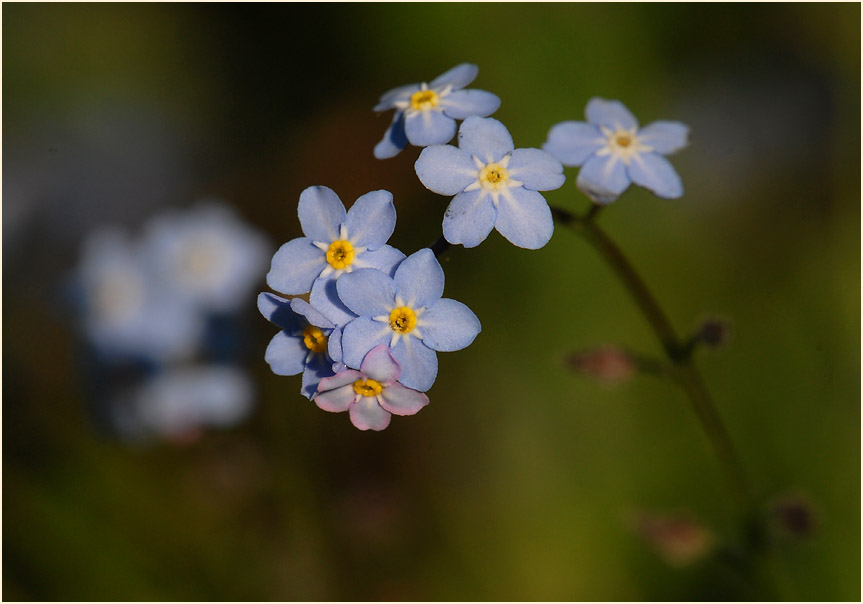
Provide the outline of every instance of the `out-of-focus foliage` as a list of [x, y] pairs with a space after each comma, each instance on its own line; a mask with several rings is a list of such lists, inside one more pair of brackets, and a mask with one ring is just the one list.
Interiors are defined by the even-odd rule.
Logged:
[[[738, 5], [519, 4], [287, 5], [10, 4], [3, 9], [3, 593], [6, 600], [365, 600], [607, 600], [744, 599], [858, 600], [860, 591], [860, 6], [852, 4]], [[72, 313], [57, 284], [73, 268], [86, 233], [106, 222], [137, 229], [155, 211], [210, 194], [232, 200], [239, 214], [279, 243], [300, 235], [295, 204], [309, 185], [328, 185], [346, 200], [383, 187], [393, 193], [399, 218], [391, 244], [409, 253], [436, 240], [447, 199], [427, 192], [414, 175], [415, 147], [383, 162], [371, 153], [390, 120], [371, 111], [382, 91], [427, 79], [465, 60], [480, 65], [476, 86], [502, 98], [495, 117], [508, 126], [517, 147], [539, 147], [553, 123], [582, 117], [591, 96], [622, 100], [644, 122], [674, 118], [692, 127], [692, 145], [673, 159], [686, 191], [682, 200], [661, 200], [640, 189], [629, 190], [600, 218], [650, 284], [680, 332], [695, 330], [708, 315], [731, 320], [734, 338], [721, 350], [697, 359], [765, 507], [796, 493], [814, 519], [804, 538], [784, 538], [765, 564], [741, 575], [731, 556], [698, 555], [686, 565], [668, 565], [655, 539], [669, 534], [668, 524], [644, 524], [643, 518], [687, 517], [687, 527], [670, 530], [675, 552], [728, 551], [735, 514], [714, 457], [681, 393], [667, 381], [638, 375], [613, 388], [572, 372], [565, 361], [573, 351], [614, 345], [651, 356], [659, 346], [612, 273], [584, 242], [560, 227], [546, 248], [532, 252], [514, 248], [495, 233], [477, 249], [454, 248], [443, 256], [447, 296], [466, 302], [482, 321], [483, 332], [467, 350], [440, 356], [440, 376], [423, 411], [378, 433], [363, 433], [299, 396], [300, 379], [273, 376], [262, 357], [272, 329], [248, 300], [251, 371], [260, 400], [246, 425], [209, 433], [195, 443], [130, 448], [94, 429], [81, 376], [86, 361], [72, 331]], [[550, 203], [579, 211], [587, 206], [568, 168], [565, 186], [546, 195]], [[701, 542], [680, 544], [681, 536], [702, 535]]]

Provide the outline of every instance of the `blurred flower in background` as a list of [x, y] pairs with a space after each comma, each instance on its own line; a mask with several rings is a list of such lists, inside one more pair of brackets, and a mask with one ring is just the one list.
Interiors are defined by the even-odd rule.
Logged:
[[[116, 227], [99, 227], [85, 239], [78, 267], [73, 276], [72, 291], [81, 336], [94, 355], [90, 365], [91, 393], [108, 408], [100, 411], [112, 431], [124, 438], [139, 440], [161, 436], [176, 441], [191, 439], [206, 427], [228, 427], [242, 420], [252, 408], [253, 386], [239, 365], [225, 365], [225, 361], [241, 362], [241, 343], [229, 336], [240, 331], [234, 325], [254, 299], [251, 292], [265, 272], [271, 248], [265, 236], [241, 221], [227, 203], [210, 199], [185, 210], [167, 209], [149, 219], [141, 238], [134, 238]], [[212, 357], [220, 360], [220, 365], [201, 364]]]

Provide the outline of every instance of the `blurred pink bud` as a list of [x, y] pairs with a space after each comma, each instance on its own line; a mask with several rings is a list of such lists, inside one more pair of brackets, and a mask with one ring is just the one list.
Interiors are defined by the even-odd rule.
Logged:
[[593, 377], [604, 382], [617, 383], [629, 379], [636, 371], [637, 365], [634, 359], [625, 351], [616, 347], [609, 346], [600, 348], [573, 353], [567, 357], [566, 362], [574, 371]]
[[711, 551], [714, 543], [714, 538], [711, 531], [689, 515], [684, 513], [661, 514], [643, 513], [636, 519], [635, 530], [660, 557], [671, 566], [680, 567], [691, 564], [702, 558]]
[[723, 347], [729, 342], [731, 335], [731, 327], [729, 322], [723, 319], [716, 318], [712, 318], [704, 321], [699, 329], [698, 338], [707, 346], [714, 349]]

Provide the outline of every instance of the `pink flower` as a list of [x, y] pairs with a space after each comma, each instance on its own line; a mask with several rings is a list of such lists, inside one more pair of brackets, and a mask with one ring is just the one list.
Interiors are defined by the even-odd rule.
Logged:
[[381, 344], [372, 349], [364, 358], [359, 371], [348, 369], [322, 380], [318, 387], [318, 392], [313, 399], [318, 406], [325, 411], [338, 412], [348, 411], [352, 423], [361, 430], [383, 430], [389, 425], [392, 414], [401, 415], [412, 415], [416, 413], [430, 401], [424, 393], [406, 387], [397, 381], [401, 374], [401, 367], [392, 355], [387, 344]]

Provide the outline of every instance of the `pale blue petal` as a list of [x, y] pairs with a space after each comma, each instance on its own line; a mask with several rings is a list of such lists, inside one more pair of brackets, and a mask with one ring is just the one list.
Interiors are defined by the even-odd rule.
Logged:
[[509, 177], [522, 182], [524, 187], [528, 189], [544, 191], [556, 189], [563, 185], [565, 178], [561, 162], [551, 154], [543, 150], [531, 148], [513, 150], [507, 169]]
[[481, 325], [479, 320], [473, 312], [463, 303], [450, 299], [442, 298], [424, 312], [421, 316], [418, 325], [423, 335], [423, 342], [430, 348], [437, 351], [448, 352], [462, 349], [470, 345], [481, 330]]
[[462, 120], [471, 116], [477, 116], [486, 117], [492, 114], [499, 108], [501, 101], [495, 94], [481, 90], [472, 89], [470, 90], [459, 90], [441, 99], [440, 104], [446, 114], [455, 119]]
[[545, 199], [540, 193], [519, 187], [505, 190], [498, 200], [498, 215], [495, 227], [506, 239], [515, 245], [527, 249], [538, 249], [544, 246], [550, 239], [553, 233], [554, 225], [550, 209]]
[[385, 429], [389, 424], [391, 420], [391, 414], [379, 405], [376, 397], [368, 397], [360, 396], [356, 402], [349, 407], [349, 416], [351, 421], [354, 426], [361, 430], [370, 430], [379, 431]]
[[354, 269], [365, 268], [372, 268], [380, 270], [389, 276], [393, 276], [397, 267], [405, 258], [405, 254], [389, 245], [385, 245], [378, 249], [373, 251], [367, 251], [360, 254], [355, 258], [353, 265]]
[[258, 308], [262, 315], [270, 321], [281, 328], [289, 332], [295, 332], [301, 328], [304, 322], [291, 308], [290, 304], [290, 300], [277, 296], [268, 292], [263, 292], [257, 297]]
[[478, 65], [468, 63], [464, 63], [454, 67], [436, 78], [429, 84], [429, 88], [434, 89], [442, 88], [448, 85], [452, 86], [452, 90], [458, 90], [470, 84], [476, 77], [478, 73]]
[[464, 193], [455, 196], [446, 209], [443, 221], [443, 235], [450, 244], [460, 244], [468, 248], [476, 247], [488, 237], [497, 219], [497, 210], [490, 195], [482, 189], [478, 189]]
[[460, 148], [475, 156], [486, 163], [496, 162], [502, 159], [504, 155], [513, 151], [514, 147], [511, 135], [503, 124], [494, 118], [483, 118], [475, 116], [470, 116], [460, 126], [458, 139]]
[[378, 397], [381, 407], [393, 414], [402, 416], [406, 416], [415, 414], [423, 407], [429, 403], [429, 399], [425, 394], [406, 387], [397, 382], [384, 388]]
[[397, 101], [405, 100], [409, 100], [413, 93], [421, 89], [420, 84], [412, 84], [395, 88], [388, 91], [381, 96], [378, 104], [373, 107], [373, 111], [378, 112], [386, 111], [394, 107]]
[[275, 374], [285, 376], [296, 375], [304, 371], [306, 358], [309, 352], [301, 338], [289, 335], [286, 331], [281, 331], [272, 338], [265, 352], [265, 360]]
[[444, 272], [433, 252], [429, 248], [424, 248], [407, 257], [397, 268], [394, 278], [397, 293], [406, 304], [412, 308], [428, 307], [441, 298], [444, 288]]
[[566, 166], [578, 166], [582, 164], [592, 155], [606, 145], [606, 138], [596, 125], [584, 122], [568, 121], [557, 124], [550, 129], [547, 141], [543, 146], [544, 150], [552, 154]]
[[406, 147], [408, 143], [405, 132], [405, 120], [403, 111], [397, 111], [394, 116], [393, 120], [380, 142], [374, 148], [374, 157], [378, 159], [386, 159], [391, 158], [397, 155]]
[[342, 357], [342, 329], [338, 327], [328, 334], [327, 347], [327, 352], [332, 362], [333, 371], [343, 368]]
[[282, 245], [273, 257], [270, 270], [266, 276], [266, 280], [269, 287], [284, 294], [293, 295], [309, 292], [314, 281], [320, 274], [326, 266], [325, 253], [313, 244], [310, 238], [305, 237], [292, 240]]
[[424, 147], [435, 144], [444, 144], [451, 140], [456, 133], [457, 128], [455, 120], [440, 111], [434, 110], [425, 110], [405, 116], [405, 131], [407, 139], [412, 145]]
[[396, 212], [393, 202], [393, 197], [391, 193], [385, 190], [377, 190], [365, 194], [358, 198], [348, 211], [345, 224], [347, 228], [348, 240], [355, 246], [361, 246], [373, 250], [378, 248], [385, 244], [394, 231], [396, 220]]
[[450, 145], [435, 145], [424, 148], [415, 163], [415, 169], [419, 179], [425, 187], [434, 192], [443, 195], [455, 195], [462, 192], [469, 185], [478, 179], [478, 171], [470, 154], [463, 150]]
[[380, 344], [372, 349], [365, 357], [361, 366], [361, 370], [364, 375], [384, 385], [388, 385], [394, 382], [399, 378], [401, 371], [399, 364], [393, 357], [387, 344]]
[[306, 189], [301, 193], [298, 208], [298, 213], [303, 232], [308, 237], [315, 241], [330, 243], [338, 239], [340, 226], [345, 221], [346, 213], [344, 206], [334, 191], [325, 186], [313, 186]]
[[614, 130], [622, 129], [627, 130], [638, 127], [638, 121], [634, 116], [620, 101], [614, 100], [607, 100], [597, 97], [595, 97], [588, 102], [585, 113], [588, 122], [597, 125], [605, 126]]
[[377, 269], [363, 268], [341, 276], [336, 282], [338, 297], [348, 308], [360, 316], [378, 316], [388, 314], [393, 308], [396, 290], [396, 285], [392, 278]]
[[682, 181], [668, 160], [655, 153], [650, 152], [634, 155], [627, 171], [633, 182], [648, 189], [658, 196], [665, 198], [677, 198], [682, 196], [683, 192]]
[[329, 359], [324, 354], [319, 355], [315, 355], [306, 367], [303, 373], [301, 389], [302, 394], [311, 400], [313, 396], [317, 393], [318, 386], [321, 380], [334, 375]]
[[689, 144], [689, 127], [682, 123], [674, 121], [655, 121], [638, 131], [637, 135], [640, 143], [651, 146], [656, 152], [665, 155], [673, 153], [685, 147]]
[[402, 371], [399, 381], [406, 387], [425, 392], [432, 386], [437, 376], [438, 364], [436, 352], [427, 347], [419, 339], [412, 337], [402, 337], [392, 350], [392, 353], [401, 366]]
[[[347, 411], [352, 403], [356, 401], [359, 396], [354, 390], [352, 384], [343, 385], [340, 387], [325, 387], [324, 385], [327, 380], [331, 380], [336, 378], [326, 378], [319, 383], [319, 392], [315, 395], [313, 399], [317, 406], [323, 410], [336, 413]], [[345, 371], [341, 374], [354, 374], [359, 375], [359, 372], [353, 371]], [[355, 381], [361, 378], [354, 378], [351, 382]]]
[[295, 312], [305, 317], [309, 324], [324, 329], [333, 329], [335, 326], [329, 319], [307, 302], [301, 298], [295, 298], [291, 300], [291, 309]]
[[624, 192], [631, 182], [622, 160], [612, 155], [605, 156], [593, 156], [583, 165], [578, 175], [576, 186], [595, 202], [601, 204], [607, 204], [612, 202]]
[[380, 344], [389, 344], [392, 337], [392, 332], [386, 323], [375, 321], [369, 317], [359, 317], [346, 325], [343, 331], [342, 339], [343, 361], [348, 367], [359, 369], [365, 357], [371, 349]]
[[358, 316], [345, 306], [341, 301], [338, 296], [336, 284], [336, 279], [318, 279], [313, 284], [310, 295], [310, 303], [326, 317], [331, 320], [334, 325], [343, 326]]

